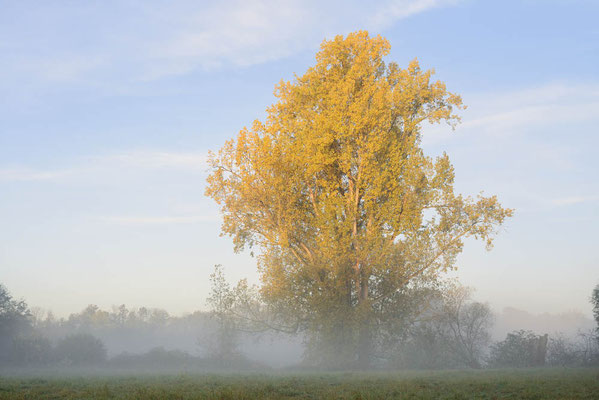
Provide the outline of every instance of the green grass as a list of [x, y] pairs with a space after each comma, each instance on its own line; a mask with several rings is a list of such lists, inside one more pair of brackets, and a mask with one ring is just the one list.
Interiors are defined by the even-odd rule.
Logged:
[[237, 375], [120, 376], [88, 376], [68, 377], [63, 375], [27, 377], [0, 377], [0, 399], [599, 399], [599, 369], [532, 369], [525, 370], [445, 371], [432, 372], [322, 373], [303, 373], [272, 375], [253, 374]]

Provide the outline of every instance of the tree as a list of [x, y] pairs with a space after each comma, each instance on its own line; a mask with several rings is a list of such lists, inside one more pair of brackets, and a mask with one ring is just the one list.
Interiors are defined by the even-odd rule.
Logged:
[[598, 326], [597, 325], [597, 330], [599, 333], [599, 284], [597, 285], [596, 285], [592, 293], [591, 300], [591, 302], [593, 306], [593, 312], [594, 318]]
[[209, 351], [211, 356], [223, 362], [229, 362], [239, 358], [239, 331], [236, 325], [236, 317], [233, 315], [236, 298], [234, 291], [225, 279], [222, 266], [216, 265], [214, 271], [210, 276], [211, 286], [211, 293], [207, 300], [208, 303], [211, 307], [212, 315], [217, 323], [217, 328], [213, 335], [215, 342], [209, 344]]
[[480, 368], [484, 350], [490, 341], [489, 330], [493, 321], [493, 314], [488, 304], [477, 302], [468, 302], [471, 294], [471, 290], [462, 286], [454, 285], [445, 293], [445, 299], [440, 317], [446, 334], [446, 341], [453, 354], [462, 364], [472, 368]]
[[491, 351], [489, 359], [489, 365], [496, 367], [528, 367], [541, 366], [545, 364], [548, 340], [548, 334], [542, 336], [538, 335], [531, 331], [519, 330], [507, 334], [506, 339], [491, 346]]
[[17, 336], [27, 330], [31, 327], [30, 320], [30, 311], [24, 300], [15, 300], [4, 286], [0, 284], [0, 364], [9, 357], [9, 353], [13, 342]]
[[580, 342], [578, 343], [560, 333], [550, 337], [547, 346], [547, 363], [552, 366], [567, 367], [574, 367], [583, 365], [583, 353], [581, 347], [582, 347]]
[[369, 363], [378, 324], [398, 306], [402, 290], [421, 277], [433, 277], [452, 268], [466, 237], [484, 239], [489, 247], [499, 226], [513, 211], [501, 207], [496, 197], [464, 197], [453, 193], [454, 170], [446, 154], [434, 159], [425, 155], [420, 145], [422, 124], [446, 122], [453, 127], [460, 120], [453, 110], [463, 108], [460, 96], [449, 92], [441, 81], [431, 82], [432, 71], [422, 71], [416, 59], [404, 70], [395, 63], [385, 64], [383, 59], [389, 52], [389, 43], [379, 36], [371, 38], [365, 31], [323, 42], [316, 56], [316, 64], [293, 82], [281, 82], [274, 91], [279, 101], [268, 108], [265, 122], [255, 121], [250, 129], [245, 128], [210, 159], [212, 171], [206, 191], [221, 207], [223, 215], [222, 233], [232, 236], [237, 252], [247, 247], [260, 249], [258, 259], [264, 300], [275, 308], [284, 310], [296, 320], [298, 329], [306, 328], [323, 347], [341, 363], [356, 362], [364, 368]]
[[105, 361], [107, 356], [107, 351], [103, 342], [99, 339], [90, 334], [82, 333], [68, 335], [59, 341], [56, 347], [56, 354], [58, 359], [71, 365], [89, 365], [101, 363]]
[[53, 349], [50, 340], [38, 334], [31, 334], [33, 335], [19, 336], [13, 339], [11, 346], [9, 360], [15, 365], [36, 365], [38, 366], [50, 364], [53, 360]]
[[411, 320], [406, 321], [409, 325], [407, 334], [397, 341], [395, 348], [389, 347], [392, 357], [392, 365], [404, 368], [452, 368], [461, 367], [480, 368], [484, 357], [484, 353], [490, 340], [489, 330], [493, 321], [493, 315], [488, 305], [470, 300], [471, 289], [464, 287], [453, 281], [448, 281], [431, 291], [421, 304], [422, 313]]
[[247, 280], [243, 279], [234, 286], [230, 285], [225, 278], [222, 265], [215, 265], [214, 272], [210, 275], [211, 291], [207, 301], [211, 309], [211, 315], [216, 324], [216, 332], [211, 332], [200, 341], [200, 345], [206, 347], [210, 356], [218, 361], [223, 362], [225, 366], [237, 365], [241, 362], [247, 362], [246, 358], [239, 349], [243, 335], [252, 335], [256, 340], [264, 331], [275, 330], [282, 332], [290, 332], [284, 325], [285, 321], [266, 304], [262, 300], [256, 285], [248, 285]]

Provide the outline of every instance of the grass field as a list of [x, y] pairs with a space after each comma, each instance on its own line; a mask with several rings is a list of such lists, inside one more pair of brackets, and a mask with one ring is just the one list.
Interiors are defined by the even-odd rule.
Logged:
[[89, 376], [67, 377], [63, 375], [24, 377], [0, 377], [0, 399], [599, 399], [599, 369], [536, 369], [529, 370], [442, 371], [434, 372], [360, 373], [305, 373], [270, 375], [254, 374], [234, 375], [116, 376]]

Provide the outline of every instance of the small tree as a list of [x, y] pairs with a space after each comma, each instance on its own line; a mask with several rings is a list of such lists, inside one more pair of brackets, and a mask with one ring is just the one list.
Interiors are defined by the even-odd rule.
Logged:
[[103, 363], [106, 359], [107, 355], [107, 351], [103, 342], [99, 339], [90, 334], [81, 333], [69, 335], [58, 342], [56, 349], [56, 353], [58, 360], [66, 363], [70, 365], [89, 365]]
[[490, 340], [489, 330], [493, 322], [493, 315], [488, 305], [483, 303], [470, 301], [471, 290], [454, 282], [448, 282], [443, 284], [424, 297], [415, 299], [421, 303], [420, 307], [423, 311], [412, 321], [412, 325], [394, 353], [396, 366], [411, 368], [452, 368], [461, 367], [480, 368], [484, 357], [484, 353]]
[[579, 332], [578, 336], [579, 342], [581, 364], [585, 366], [599, 366], [599, 335], [596, 330], [592, 330], [588, 331], [583, 331]]
[[489, 330], [493, 322], [493, 314], [488, 304], [470, 301], [471, 289], [456, 285], [446, 289], [441, 318], [442, 322], [445, 326], [447, 343], [455, 357], [463, 364], [472, 368], [480, 368], [484, 350], [490, 341]]
[[591, 300], [591, 302], [593, 306], [593, 314], [596, 322], [598, 326], [597, 327], [597, 331], [599, 334], [599, 284], [597, 285], [596, 285], [592, 293]]
[[596, 332], [592, 329], [587, 331], [579, 331], [575, 337], [570, 338], [566, 337], [562, 334], [557, 334], [550, 338], [547, 348], [547, 361], [549, 365], [567, 367], [595, 366], [599, 365], [599, 343]]
[[540, 336], [531, 331], [519, 330], [507, 334], [506, 339], [493, 345], [491, 349], [489, 360], [489, 365], [493, 367], [531, 367], [544, 365], [546, 356], [548, 335]]
[[583, 364], [582, 359], [581, 343], [577, 343], [561, 334], [555, 334], [549, 339], [547, 349], [547, 363], [552, 366], [569, 367], [579, 366]]
[[217, 324], [217, 328], [214, 338], [214, 342], [209, 344], [209, 351], [212, 357], [225, 362], [238, 358], [239, 354], [238, 348], [239, 342], [239, 332], [236, 326], [233, 312], [233, 308], [236, 301], [235, 293], [226, 280], [221, 265], [215, 265], [214, 272], [210, 275], [211, 287], [211, 293], [207, 300], [211, 308], [212, 315]]
[[36, 334], [32, 335], [15, 337], [12, 342], [9, 358], [12, 364], [17, 365], [39, 366], [48, 364], [54, 361], [53, 347], [49, 339], [39, 335]]
[[19, 335], [24, 333], [31, 327], [30, 318], [30, 312], [26, 303], [22, 300], [18, 300], [14, 299], [5, 287], [0, 284], [0, 364], [6, 361], [9, 355], [13, 340]]

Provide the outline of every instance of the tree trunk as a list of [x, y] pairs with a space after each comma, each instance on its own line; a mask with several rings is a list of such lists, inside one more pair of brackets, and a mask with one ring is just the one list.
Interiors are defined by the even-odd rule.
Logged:
[[533, 363], [534, 366], [541, 366], [545, 365], [546, 359], [548, 337], [547, 333], [546, 335], [540, 336], [536, 339], [535, 347], [535, 351]]
[[372, 339], [371, 336], [370, 315], [368, 293], [368, 277], [362, 277], [360, 284], [358, 311], [359, 319], [359, 331], [357, 355], [358, 356], [357, 365], [359, 369], [367, 369], [370, 367], [371, 355], [371, 343]]

